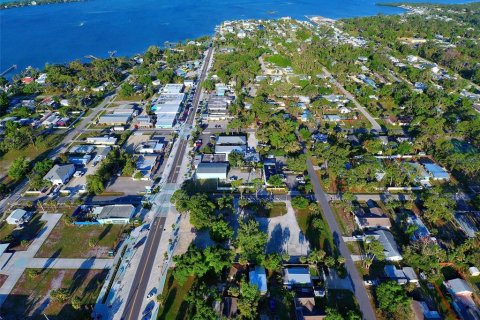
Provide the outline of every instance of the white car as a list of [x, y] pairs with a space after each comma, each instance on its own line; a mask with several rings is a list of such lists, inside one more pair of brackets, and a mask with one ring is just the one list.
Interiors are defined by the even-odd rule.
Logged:
[[84, 172], [82, 171], [76, 171], [73, 176], [76, 177], [80, 177], [84, 175]]

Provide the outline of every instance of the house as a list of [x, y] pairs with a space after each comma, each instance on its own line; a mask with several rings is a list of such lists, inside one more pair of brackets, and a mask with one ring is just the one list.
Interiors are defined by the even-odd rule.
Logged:
[[28, 222], [32, 215], [33, 214], [22, 209], [15, 209], [6, 219], [6, 223], [13, 225], [20, 225], [24, 223]]
[[263, 295], [267, 293], [267, 285], [266, 272], [264, 267], [262, 266], [256, 266], [253, 270], [249, 272], [249, 280], [250, 284], [255, 285], [256, 285], [261, 294]]
[[242, 153], [240, 154], [245, 155], [247, 149], [245, 145], [216, 145], [215, 148], [215, 154], [224, 154], [226, 158], [227, 162], [230, 154], [234, 152], [238, 153]]
[[83, 166], [89, 163], [91, 159], [91, 155], [85, 154], [87, 155], [79, 156], [71, 156], [67, 159], [70, 161], [68, 162], [75, 165], [83, 165]]
[[342, 106], [339, 108], [339, 112], [342, 114], [347, 114], [351, 113], [351, 110], [348, 108], [344, 106]]
[[392, 280], [396, 281], [399, 284], [416, 283], [420, 282], [413, 268], [409, 267], [403, 267], [402, 269], [398, 269], [393, 265], [385, 265], [384, 270], [385, 275]]
[[155, 154], [162, 153], [165, 147], [165, 144], [160, 142], [156, 140], [149, 140], [138, 145], [135, 150], [136, 153], [145, 154]]
[[268, 158], [264, 160], [263, 168], [264, 172], [264, 182], [267, 186], [268, 185], [268, 181], [270, 177], [277, 174], [278, 173], [277, 170], [276, 159], [274, 158]]
[[74, 174], [75, 170], [75, 165], [73, 164], [61, 165], [55, 164], [50, 170], [44, 177], [43, 179], [49, 181], [54, 185], [61, 185], [66, 183], [71, 177]]
[[142, 155], [138, 157], [138, 158], [135, 165], [136, 166], [136, 170], [140, 172], [142, 176], [141, 180], [148, 180], [152, 179], [153, 175], [157, 169], [158, 160], [158, 156], [156, 155]]
[[369, 208], [369, 214], [365, 210], [361, 208], [355, 211], [355, 221], [361, 229], [374, 228], [382, 228], [391, 229], [391, 223], [389, 217], [386, 216], [382, 209], [378, 208], [379, 207]]
[[411, 237], [412, 240], [416, 241], [420, 240], [429, 239], [431, 234], [430, 233], [428, 229], [421, 220], [421, 219], [414, 214], [413, 213], [409, 213], [406, 221], [408, 225], [414, 225], [415, 229], [412, 234]]
[[323, 119], [326, 121], [337, 122], [342, 121], [342, 117], [340, 115], [332, 114], [327, 114], [323, 116]]
[[422, 166], [424, 166], [426, 171], [430, 176], [433, 180], [449, 180], [449, 175], [447, 171], [438, 165], [434, 163], [426, 163]]
[[309, 110], [305, 110], [302, 114], [301, 116], [301, 120], [302, 122], [306, 122], [311, 119], [312, 116], [310, 111]]
[[115, 137], [105, 136], [103, 137], [88, 137], [86, 140], [87, 143], [98, 145], [114, 145], [116, 144], [118, 139]]
[[309, 270], [307, 267], [290, 267], [284, 269], [284, 286], [290, 289], [297, 286], [306, 287], [312, 287], [312, 282]]
[[413, 313], [414, 319], [417, 320], [438, 320], [442, 319], [438, 311], [430, 310], [427, 304], [423, 301], [421, 301], [413, 300], [411, 306]]
[[100, 224], [125, 224], [129, 223], [135, 212], [135, 207], [130, 204], [117, 204], [113, 205], [95, 207], [92, 214]]
[[95, 146], [89, 145], [75, 145], [71, 147], [69, 151], [69, 154], [85, 154], [83, 155], [91, 154], [94, 152], [95, 148]]
[[153, 124], [151, 119], [150, 116], [146, 115], [141, 115], [137, 117], [136, 118], [135, 127], [138, 128], [149, 128], [153, 127]]
[[326, 313], [317, 306], [316, 304], [314, 295], [310, 293], [296, 292], [296, 296], [295, 296], [294, 300], [296, 319], [299, 320], [321, 320], [326, 319]]
[[401, 261], [403, 258], [400, 253], [398, 246], [393, 236], [389, 231], [382, 229], [378, 229], [376, 230], [371, 230], [364, 233], [368, 237], [370, 236], [379, 241], [382, 245], [384, 249], [385, 257], [387, 261]]
[[450, 280], [443, 283], [452, 297], [453, 299], [452, 305], [457, 313], [461, 319], [466, 320], [476, 320], [480, 319], [480, 311], [475, 302], [473, 298], [473, 290], [465, 280], [458, 278]]
[[222, 317], [222, 319], [237, 319], [238, 315], [238, 298], [234, 297], [223, 297], [221, 302], [220, 304], [219, 313]]
[[223, 180], [227, 179], [227, 174], [228, 164], [219, 162], [209, 163], [201, 162], [198, 166], [196, 172], [196, 178], [199, 179], [219, 179]]

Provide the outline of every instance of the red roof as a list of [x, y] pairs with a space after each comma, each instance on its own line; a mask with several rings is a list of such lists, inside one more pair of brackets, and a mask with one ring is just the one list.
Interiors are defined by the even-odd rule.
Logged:
[[31, 77], [25, 77], [21, 79], [22, 83], [27, 84], [28, 84], [34, 81], [35, 80]]

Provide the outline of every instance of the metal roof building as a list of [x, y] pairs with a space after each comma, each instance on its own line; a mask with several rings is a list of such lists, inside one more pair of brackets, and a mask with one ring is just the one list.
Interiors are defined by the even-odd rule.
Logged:
[[223, 180], [227, 178], [227, 174], [228, 164], [226, 163], [222, 163], [216, 162], [212, 163], [208, 163], [200, 162], [197, 168], [196, 175], [197, 180], [198, 179], [221, 179]]
[[245, 145], [247, 144], [247, 140], [245, 136], [219, 136], [216, 141], [216, 145]]
[[133, 216], [135, 212], [135, 207], [129, 203], [124, 205], [112, 205], [94, 208], [92, 213], [96, 218], [99, 223], [104, 224], [124, 224], [128, 223]]

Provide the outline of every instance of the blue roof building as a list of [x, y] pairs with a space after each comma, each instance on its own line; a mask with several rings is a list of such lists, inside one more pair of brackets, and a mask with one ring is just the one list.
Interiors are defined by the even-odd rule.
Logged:
[[264, 267], [260, 266], [256, 266], [255, 269], [249, 272], [249, 276], [250, 284], [255, 285], [257, 286], [261, 294], [266, 294], [267, 290], [267, 285], [266, 272]]
[[449, 175], [447, 171], [438, 165], [434, 163], [428, 163], [424, 164], [425, 169], [434, 180], [447, 180], [449, 179]]

